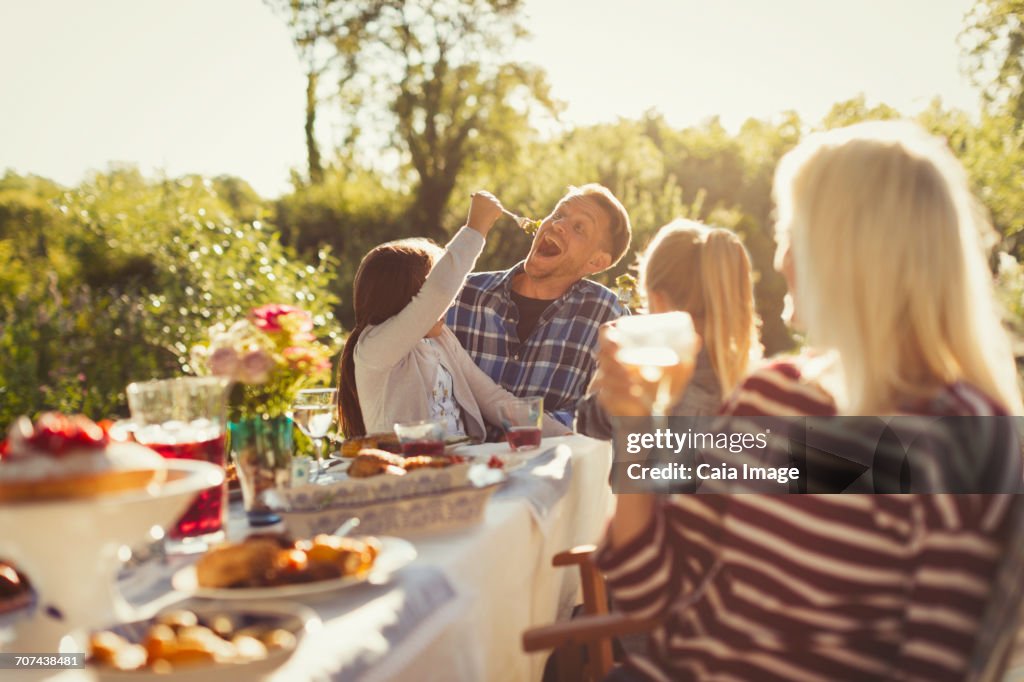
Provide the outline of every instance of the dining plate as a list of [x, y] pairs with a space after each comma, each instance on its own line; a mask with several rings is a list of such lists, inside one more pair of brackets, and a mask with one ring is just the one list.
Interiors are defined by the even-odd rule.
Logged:
[[394, 572], [412, 562], [418, 556], [415, 547], [409, 542], [401, 538], [384, 536], [378, 538], [381, 544], [381, 549], [370, 571], [363, 574], [313, 582], [267, 587], [212, 588], [199, 586], [194, 565], [186, 567], [173, 574], [172, 585], [177, 590], [200, 598], [229, 600], [274, 599], [295, 598], [326, 593], [366, 583], [377, 584], [385, 583]]

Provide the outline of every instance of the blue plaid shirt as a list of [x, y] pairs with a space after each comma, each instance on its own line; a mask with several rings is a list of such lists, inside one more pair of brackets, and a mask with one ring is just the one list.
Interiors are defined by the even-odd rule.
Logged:
[[521, 341], [517, 336], [518, 311], [511, 297], [513, 276], [523, 269], [521, 262], [509, 270], [471, 274], [455, 302], [448, 312], [446, 322], [479, 367], [497, 383], [518, 396], [543, 395], [546, 411], [571, 429], [577, 403], [585, 394], [595, 369], [599, 326], [629, 313], [612, 291], [597, 283], [587, 280], [580, 280], [545, 310], [528, 339]]

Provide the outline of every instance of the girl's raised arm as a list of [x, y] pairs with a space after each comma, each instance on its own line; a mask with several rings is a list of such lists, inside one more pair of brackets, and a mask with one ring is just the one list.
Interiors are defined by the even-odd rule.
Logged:
[[444, 254], [434, 266], [420, 290], [405, 308], [389, 319], [363, 333], [355, 350], [355, 359], [369, 367], [385, 369], [399, 363], [444, 315], [455, 299], [483, 249], [486, 236], [502, 212], [501, 203], [489, 193], [480, 192], [473, 195], [466, 226], [460, 229], [447, 245]]

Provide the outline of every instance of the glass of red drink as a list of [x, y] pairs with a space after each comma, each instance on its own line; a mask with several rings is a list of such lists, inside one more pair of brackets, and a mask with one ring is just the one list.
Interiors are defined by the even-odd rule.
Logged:
[[394, 424], [394, 429], [402, 448], [402, 453], [405, 457], [424, 455], [440, 455], [444, 453], [445, 445], [444, 441], [446, 433], [445, 422], [439, 419], [400, 423]]
[[[175, 379], [132, 383], [127, 389], [134, 439], [169, 459], [195, 459], [225, 467], [226, 379], [215, 377], [184, 377]], [[226, 481], [219, 486], [202, 491], [186, 512], [168, 532], [169, 539], [181, 543], [181, 549], [189, 549], [188, 544], [200, 550], [210, 543], [223, 540], [226, 509]]]
[[541, 440], [543, 412], [543, 396], [533, 396], [509, 400], [498, 405], [499, 413], [508, 444], [513, 451], [533, 449], [540, 446]]

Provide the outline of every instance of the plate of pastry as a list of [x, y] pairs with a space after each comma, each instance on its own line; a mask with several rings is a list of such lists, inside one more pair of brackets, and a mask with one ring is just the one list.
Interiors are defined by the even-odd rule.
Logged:
[[251, 602], [240, 606], [237, 602], [204, 602], [169, 608], [151, 618], [122, 624], [90, 634], [87, 667], [96, 673], [100, 680], [155, 680], [178, 679], [193, 682], [233, 679], [254, 679], [280, 667], [292, 656], [305, 634], [319, 629], [321, 621], [308, 607], [278, 602]]
[[230, 543], [213, 548], [192, 565], [179, 570], [172, 578], [173, 588], [197, 597], [232, 600], [295, 598], [329, 592], [368, 582], [379, 584], [387, 581], [391, 574], [414, 560], [417, 554], [415, 547], [406, 540], [393, 537], [340, 537], [324, 534], [307, 539], [296, 540], [284, 533], [261, 533], [252, 535], [240, 542]]

